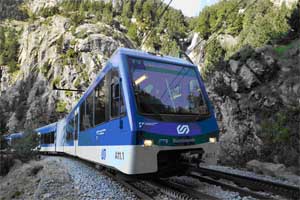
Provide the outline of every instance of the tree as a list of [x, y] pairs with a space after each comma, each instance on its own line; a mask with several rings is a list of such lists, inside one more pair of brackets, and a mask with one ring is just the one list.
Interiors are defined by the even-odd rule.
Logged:
[[17, 158], [25, 162], [31, 160], [29, 159], [35, 158], [35, 157], [38, 153], [36, 150], [37, 146], [38, 147], [40, 139], [39, 140], [39, 136], [35, 131], [31, 130], [25, 130], [25, 132], [23, 134], [22, 138], [18, 139], [14, 142], [13, 143], [12, 148], [15, 150], [14, 153]]
[[0, 150], [5, 149], [9, 146], [8, 145], [7, 141], [4, 136], [0, 135]]
[[0, 27], [0, 54], [5, 48], [5, 31], [3, 27], [1, 25]]
[[288, 18], [290, 26], [291, 26], [292, 32], [293, 30], [295, 35], [300, 35], [300, 3], [299, 1], [292, 13], [290, 17]]
[[205, 48], [205, 62], [204, 60], [205, 67], [205, 71], [208, 72], [212, 70], [220, 61], [224, 56], [225, 52], [222, 48], [218, 40], [219, 39], [214, 38], [211, 40], [209, 40]]
[[4, 55], [3, 53], [5, 49], [5, 31], [3, 27], [1, 25], [0, 27], [0, 65], [3, 65], [4, 63]]
[[153, 22], [154, 20], [152, 10], [155, 8], [153, 7], [154, 5], [153, 1], [149, 0], [147, 1], [143, 4], [142, 11], [142, 16], [143, 20], [145, 23], [150, 25], [152, 21]]
[[143, 5], [142, 0], [137, 0], [134, 6], [134, 12], [133, 14], [138, 20], [142, 20], [142, 11]]
[[180, 48], [179, 47], [176, 41], [175, 40], [165, 39], [162, 42], [162, 46], [161, 51], [163, 54], [172, 56], [177, 57], [179, 53]]
[[198, 31], [200, 35], [203, 39], [208, 39], [208, 38], [211, 34], [210, 30], [211, 28], [209, 21], [210, 14], [208, 6], [207, 8], [206, 6], [200, 14], [198, 20], [198, 24], [196, 29], [197, 33]]
[[122, 17], [127, 18], [131, 18], [133, 13], [132, 10], [132, 5], [131, 0], [127, 1], [126, 1], [123, 6], [122, 13]]
[[113, 11], [112, 2], [108, 2], [107, 4], [106, 2], [103, 12], [103, 21], [108, 24], [111, 24], [113, 20]]
[[127, 36], [128, 35], [130, 39], [137, 43], [139, 46], [140, 42], [140, 41], [137, 35], [137, 26], [135, 24], [131, 24], [128, 30]]

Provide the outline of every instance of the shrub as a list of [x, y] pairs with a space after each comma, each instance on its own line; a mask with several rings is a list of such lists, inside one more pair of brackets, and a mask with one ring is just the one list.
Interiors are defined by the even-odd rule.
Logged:
[[60, 82], [61, 81], [61, 77], [59, 76], [58, 76], [52, 80], [51, 84], [52, 88], [55, 84], [57, 86]]
[[48, 62], [50, 61], [48, 61], [44, 63], [40, 69], [40, 72], [46, 77], [49, 70], [50, 70], [51, 66], [52, 65]]
[[205, 62], [204, 60], [205, 67], [203, 73], [204, 76], [215, 68], [220, 62], [224, 56], [225, 52], [221, 46], [219, 42], [216, 38], [211, 39], [213, 40], [208, 41], [207, 45], [205, 47]]
[[38, 152], [36, 148], [38, 147], [40, 139], [38, 134], [33, 130], [29, 130], [29, 129], [23, 133], [23, 137], [14, 141], [12, 145], [12, 149], [14, 150], [14, 157], [24, 162], [26, 162], [34, 158], [38, 155]]
[[299, 128], [299, 124], [300, 106], [295, 108], [285, 108], [282, 110], [275, 113], [274, 112], [270, 113], [263, 118], [261, 125], [261, 131], [259, 132], [259, 136], [264, 143], [262, 150], [261, 159], [267, 161], [271, 162], [275, 160], [288, 166], [299, 166], [300, 162], [299, 158], [300, 152], [299, 145], [300, 137]]
[[38, 14], [43, 17], [46, 18], [47, 18], [54, 15], [59, 14], [59, 8], [56, 6], [52, 7], [45, 7], [40, 10]]
[[60, 100], [60, 101], [57, 102], [56, 107], [56, 111], [62, 113], [68, 112], [67, 111], [67, 107], [66, 109], [67, 103], [65, 102]]
[[66, 97], [70, 97], [74, 94], [70, 91], [65, 91], [65, 92]]

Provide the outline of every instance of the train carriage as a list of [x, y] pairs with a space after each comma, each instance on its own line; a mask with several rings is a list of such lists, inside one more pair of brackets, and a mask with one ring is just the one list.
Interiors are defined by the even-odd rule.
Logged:
[[[196, 66], [185, 60], [166, 56], [159, 56], [149, 53], [120, 47], [114, 54], [100, 73], [67, 116], [55, 124], [55, 135], [54, 147], [56, 152], [62, 152], [112, 168], [129, 175], [156, 173], [176, 172], [182, 158], [188, 154], [194, 154], [201, 158], [204, 151], [212, 149], [218, 139], [218, 129], [212, 105], [211, 105], [202, 80]], [[48, 126], [54, 128], [54, 124]]]
[[40, 136], [40, 151], [43, 152], [55, 152], [56, 150], [55, 138], [56, 136], [56, 129], [57, 123], [54, 123], [41, 127], [35, 130]]

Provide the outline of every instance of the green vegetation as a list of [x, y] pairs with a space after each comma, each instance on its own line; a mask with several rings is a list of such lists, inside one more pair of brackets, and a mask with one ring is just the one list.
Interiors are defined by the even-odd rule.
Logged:
[[[101, 21], [110, 25], [114, 24], [117, 20], [126, 26], [128, 30], [127, 34], [130, 39], [138, 45], [140, 45], [143, 36], [144, 36], [155, 26], [156, 28], [145, 45], [150, 49], [158, 49], [165, 54], [174, 55], [178, 54], [176, 51], [180, 49], [180, 40], [186, 37], [186, 34], [189, 30], [188, 22], [181, 12], [170, 7], [160, 20], [159, 17], [166, 5], [160, 6], [160, 2], [155, 0], [138, 0], [135, 2], [128, 0], [123, 1], [122, 7], [120, 3], [113, 8], [111, 0], [106, 3], [102, 1], [82, 0], [63, 0], [57, 7], [47, 8], [40, 11], [38, 15], [46, 18], [58, 14], [65, 16], [71, 19], [73, 33], [76, 30], [73, 28], [81, 24], [87, 19], [91, 19], [95, 21]], [[118, 38], [117, 33], [112, 36]], [[160, 44], [163, 44], [164, 49]]]
[[66, 109], [67, 103], [61, 100], [59, 100], [56, 104], [56, 112], [65, 113], [67, 112], [67, 107]]
[[[275, 157], [277, 158], [277, 162], [283, 163], [288, 166], [293, 166], [297, 165], [299, 152], [299, 144], [300, 139], [299, 128], [299, 124], [300, 106], [292, 108], [284, 108], [284, 110], [275, 113], [271, 113], [271, 116], [266, 116], [267, 119], [263, 120], [261, 124], [261, 129], [259, 137], [261, 138], [264, 143], [261, 155], [263, 161], [267, 158], [271, 159]], [[267, 161], [273, 161], [269, 160]]]
[[0, 135], [0, 150], [6, 149], [8, 146], [8, 145], [3, 135]]
[[66, 97], [70, 97], [74, 95], [73, 94], [71, 91], [65, 91], [65, 93]]
[[40, 67], [40, 72], [46, 77], [48, 73], [49, 69], [50, 71], [51, 65], [49, 62], [50, 61], [48, 61], [44, 63], [43, 66]]
[[7, 28], [0, 26], [0, 65], [7, 65], [9, 70], [9, 73], [13, 73], [19, 69], [18, 61], [18, 57], [19, 45], [18, 40], [19, 36], [15, 29], [6, 27]]
[[[24, 131], [23, 137], [18, 139], [13, 140], [13, 141], [10, 147], [4, 139], [4, 137], [0, 135], [0, 149], [6, 149], [11, 151], [11, 154], [1, 154], [0, 157], [1, 162], [0, 163], [0, 175], [4, 175], [8, 173], [10, 168], [13, 166], [15, 158], [16, 159], [18, 159], [24, 162], [26, 162], [32, 159], [36, 159], [38, 154], [38, 152], [36, 151], [40, 141], [39, 136], [35, 131], [29, 129]], [[17, 196], [20, 194], [16, 194]]]
[[[288, 9], [284, 5], [279, 8], [273, 5], [273, 3], [269, 1], [263, 1], [230, 0], [226, 1], [221, 1], [214, 5], [204, 8], [198, 17], [190, 21], [190, 28], [195, 27], [194, 30], [198, 32], [202, 38], [208, 40], [207, 46], [205, 48], [206, 55], [205, 62], [205, 66], [211, 69], [211, 66], [216, 64], [220, 60], [227, 58], [246, 45], [253, 47], [260, 47], [266, 44], [270, 44], [275, 43], [279, 40], [288, 36], [293, 28], [295, 34], [299, 33], [299, 28], [297, 29], [300, 22], [299, 13], [299, 6], [292, 9]], [[228, 34], [237, 38], [237, 43], [233, 48], [223, 50], [220, 45], [216, 43], [216, 37], [221, 34]]]
[[[288, 43], [290, 44], [280, 45], [274, 48], [274, 49], [279, 55], [283, 56], [286, 51], [292, 48], [296, 45], [298, 45], [295, 43]], [[300, 44], [300, 43], [298, 43], [299, 46]]]
[[214, 68], [220, 61], [224, 56], [225, 52], [222, 48], [219, 42], [216, 38], [214, 38], [210, 41], [208, 41], [208, 43], [205, 49], [206, 50], [206, 54], [204, 63], [206, 67], [204, 69], [203, 74], [205, 77], [205, 75], [213, 70], [214, 70]]
[[266, 140], [270, 141], [273, 143], [279, 142], [283, 142], [287, 141], [290, 137], [290, 130], [288, 126], [287, 128], [287, 120], [288, 120], [287, 116], [283, 113], [276, 113], [274, 121], [266, 121], [262, 123], [262, 137]]
[[79, 77], [77, 77], [74, 83], [74, 87], [76, 88], [80, 88], [81, 84], [80, 86], [81, 81]]
[[35, 158], [38, 154], [38, 152], [34, 150], [39, 144], [39, 136], [35, 131], [31, 130], [25, 130], [22, 138], [18, 139], [17, 140], [13, 142], [12, 147], [14, 150], [15, 157], [19, 159], [24, 162], [28, 161], [33, 158]]
[[39, 11], [38, 15], [39, 15], [45, 18], [50, 17], [59, 13], [59, 8], [56, 6], [52, 7], [44, 7]]
[[62, 77], [58, 76], [52, 80], [51, 84], [52, 88], [54, 85], [58, 86], [60, 84], [61, 78]]

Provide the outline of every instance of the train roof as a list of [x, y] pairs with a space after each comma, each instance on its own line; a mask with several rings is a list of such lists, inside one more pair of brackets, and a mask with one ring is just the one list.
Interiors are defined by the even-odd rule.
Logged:
[[112, 57], [113, 57], [117, 54], [125, 55], [129, 56], [145, 58], [145, 59], [158, 60], [175, 64], [182, 65], [186, 65], [190, 66], [197, 67], [197, 66], [187, 61], [187, 60], [175, 57], [160, 55], [156, 55], [156, 54], [143, 51], [134, 49], [122, 48], [118, 48], [115, 52]]
[[51, 132], [56, 131], [57, 124], [56, 122], [51, 124], [50, 124], [39, 128], [34, 131], [36, 131], [41, 134], [43, 134]]
[[174, 57], [168, 56], [156, 55], [153, 53], [151, 53], [139, 50], [126, 48], [121, 47], [116, 50], [111, 57], [107, 62], [105, 66], [100, 72], [97, 76], [96, 78], [90, 85], [70, 112], [66, 117], [67, 120], [71, 118], [78, 107], [90, 93], [93, 89], [95, 87], [105, 74], [107, 72], [114, 66], [117, 66], [119, 61], [120, 56], [129, 56], [152, 60], [155, 61], [166, 62], [171, 64], [182, 65], [183, 65], [196, 68], [197, 66], [191, 63], [186, 60]]
[[11, 133], [13, 134], [5, 135], [4, 137], [6, 140], [13, 139], [21, 138], [23, 135], [23, 133]]

